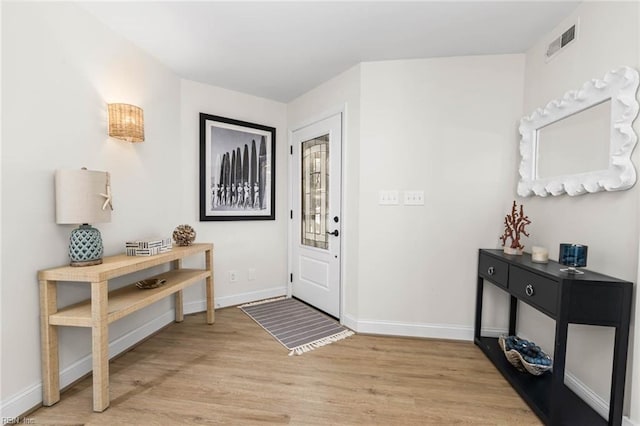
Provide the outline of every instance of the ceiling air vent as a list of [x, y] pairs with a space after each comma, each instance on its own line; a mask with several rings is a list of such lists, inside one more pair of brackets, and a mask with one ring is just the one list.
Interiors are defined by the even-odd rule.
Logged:
[[578, 22], [572, 25], [565, 31], [561, 35], [556, 38], [549, 44], [545, 56], [547, 62], [556, 56], [567, 46], [577, 38], [577, 34]]

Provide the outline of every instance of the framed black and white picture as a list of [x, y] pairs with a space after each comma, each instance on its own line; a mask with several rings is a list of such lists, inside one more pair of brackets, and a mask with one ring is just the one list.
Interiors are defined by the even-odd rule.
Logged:
[[275, 128], [228, 118], [200, 113], [200, 221], [263, 220], [275, 220]]

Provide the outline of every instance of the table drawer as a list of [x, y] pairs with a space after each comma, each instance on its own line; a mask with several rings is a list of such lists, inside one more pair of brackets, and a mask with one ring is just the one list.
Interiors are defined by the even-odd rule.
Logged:
[[489, 280], [498, 285], [507, 288], [509, 275], [509, 267], [508, 263], [485, 254], [481, 252], [479, 259], [478, 274], [482, 277]]
[[509, 281], [509, 288], [513, 294], [522, 300], [535, 306], [552, 315], [557, 314], [557, 307], [559, 283], [555, 281], [536, 274], [518, 267], [512, 266], [510, 270]]

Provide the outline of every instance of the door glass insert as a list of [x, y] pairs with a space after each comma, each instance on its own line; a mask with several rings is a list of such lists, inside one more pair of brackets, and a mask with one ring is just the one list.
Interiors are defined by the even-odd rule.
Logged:
[[301, 210], [302, 218], [301, 241], [303, 245], [324, 249], [328, 249], [328, 238], [326, 225], [328, 221], [329, 152], [329, 133], [322, 136], [303, 142], [301, 151], [302, 169], [302, 191]]

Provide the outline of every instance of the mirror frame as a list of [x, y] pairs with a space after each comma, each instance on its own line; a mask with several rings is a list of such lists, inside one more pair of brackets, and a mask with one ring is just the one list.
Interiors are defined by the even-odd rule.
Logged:
[[[521, 135], [520, 148], [521, 160], [519, 169], [520, 177], [517, 189], [518, 195], [525, 197], [533, 195], [545, 197], [549, 195], [557, 196], [566, 193], [571, 196], [602, 191], [612, 191], [629, 189], [636, 183], [636, 171], [630, 158], [637, 141], [637, 136], [631, 125], [638, 114], [639, 106], [636, 96], [639, 82], [638, 71], [627, 66], [607, 73], [601, 81], [596, 79], [586, 82], [581, 89], [567, 92], [563, 97], [549, 102], [545, 107], [536, 109], [532, 114], [521, 119], [519, 129]], [[544, 127], [606, 101], [611, 99], [609, 165], [607, 169], [543, 178], [537, 178], [539, 131]]]

